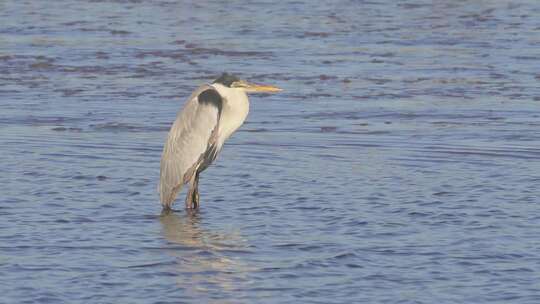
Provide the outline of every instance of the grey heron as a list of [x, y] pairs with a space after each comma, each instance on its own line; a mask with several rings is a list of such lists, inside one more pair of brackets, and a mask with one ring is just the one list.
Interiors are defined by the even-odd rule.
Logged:
[[164, 146], [160, 166], [160, 182], [158, 188], [163, 209], [170, 209], [178, 193], [184, 184], [189, 184], [189, 189], [185, 201], [186, 209], [194, 209], [199, 207], [199, 194], [198, 190], [199, 176], [216, 158], [226, 140], [242, 125], [248, 114], [249, 108], [248, 92], [277, 92], [282, 90], [277, 87], [250, 83], [230, 74], [224, 73], [212, 83], [203, 85], [194, 91], [178, 114], [168, 133], [168, 137]]

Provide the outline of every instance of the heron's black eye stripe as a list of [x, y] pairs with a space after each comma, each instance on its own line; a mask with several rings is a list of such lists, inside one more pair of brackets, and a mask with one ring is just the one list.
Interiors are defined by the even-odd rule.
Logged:
[[218, 92], [215, 90], [211, 89], [207, 89], [199, 94], [198, 99], [199, 103], [204, 104], [210, 104], [216, 107], [220, 111], [221, 111], [222, 105], [222, 99]]
[[223, 73], [219, 78], [214, 81], [214, 83], [219, 83], [225, 85], [223, 86], [231, 87], [232, 83], [239, 81], [240, 79], [234, 75], [226, 73]]

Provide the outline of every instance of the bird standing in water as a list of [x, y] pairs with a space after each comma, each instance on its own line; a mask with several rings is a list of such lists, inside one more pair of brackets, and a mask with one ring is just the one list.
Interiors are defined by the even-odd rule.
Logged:
[[177, 116], [169, 132], [168, 137], [163, 149], [160, 167], [160, 177], [159, 190], [161, 203], [164, 209], [170, 209], [178, 193], [184, 184], [189, 184], [189, 189], [185, 201], [186, 208], [191, 210], [199, 207], [199, 194], [198, 190], [199, 176], [216, 158], [226, 140], [242, 125], [248, 114], [249, 108], [249, 101], [246, 93], [255, 92], [277, 92], [282, 90], [274, 86], [252, 84], [233, 75], [224, 73], [211, 84], [201, 86], [191, 95]]

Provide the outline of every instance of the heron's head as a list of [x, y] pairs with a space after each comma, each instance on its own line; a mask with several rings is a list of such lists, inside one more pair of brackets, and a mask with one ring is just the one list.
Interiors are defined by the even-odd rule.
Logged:
[[242, 90], [246, 92], [278, 92], [283, 90], [274, 86], [258, 84], [251, 83], [241, 79], [234, 75], [226, 73], [223, 73], [220, 77], [215, 80], [214, 83], [218, 83], [230, 88], [238, 89]]

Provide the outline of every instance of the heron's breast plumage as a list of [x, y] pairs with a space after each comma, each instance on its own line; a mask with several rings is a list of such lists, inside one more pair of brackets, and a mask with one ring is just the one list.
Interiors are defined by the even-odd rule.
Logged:
[[223, 99], [223, 103], [220, 115], [218, 139], [220, 149], [223, 144], [244, 122], [247, 117], [249, 110], [249, 101], [247, 95], [243, 90], [227, 88], [226, 87], [216, 86]]

